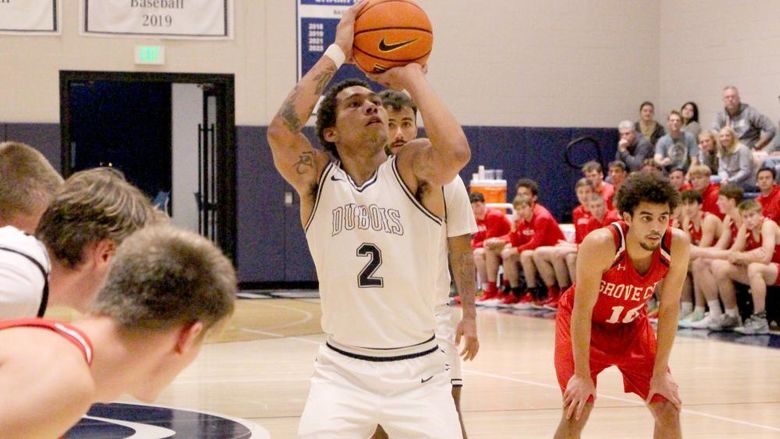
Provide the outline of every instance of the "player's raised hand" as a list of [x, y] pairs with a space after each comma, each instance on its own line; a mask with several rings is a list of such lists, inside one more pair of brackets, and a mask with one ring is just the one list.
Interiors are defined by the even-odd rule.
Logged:
[[645, 403], [650, 403], [654, 395], [661, 395], [669, 401], [679, 410], [681, 409], [682, 402], [679, 395], [679, 387], [673, 379], [670, 373], [668, 371], [659, 375], [653, 375], [650, 382], [650, 389]]
[[408, 89], [413, 82], [424, 77], [427, 72], [427, 67], [413, 62], [403, 66], [392, 68], [382, 73], [373, 73], [367, 74], [367, 77], [373, 81], [395, 90], [403, 90]]
[[460, 346], [461, 339], [465, 342], [460, 354], [465, 361], [473, 360], [477, 354], [479, 349], [479, 343], [477, 333], [476, 319], [466, 317], [459, 322], [456, 329], [455, 345]]
[[353, 59], [352, 54], [354, 34], [354, 24], [357, 16], [365, 5], [366, 1], [364, 0], [360, 0], [357, 2], [344, 12], [337, 26], [335, 39], [334, 43], [340, 47], [345, 54], [347, 63], [352, 63]]
[[570, 379], [567, 384], [564, 394], [564, 408], [567, 420], [574, 416], [575, 420], [579, 420], [588, 401], [591, 396], [595, 397], [595, 385], [591, 377], [583, 377], [575, 374]]

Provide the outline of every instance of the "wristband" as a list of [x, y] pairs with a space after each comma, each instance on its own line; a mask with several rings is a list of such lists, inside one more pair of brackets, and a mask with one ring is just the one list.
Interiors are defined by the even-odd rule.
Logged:
[[335, 63], [337, 70], [343, 64], [346, 58], [345, 54], [338, 44], [331, 44], [326, 50], [323, 55], [331, 59]]

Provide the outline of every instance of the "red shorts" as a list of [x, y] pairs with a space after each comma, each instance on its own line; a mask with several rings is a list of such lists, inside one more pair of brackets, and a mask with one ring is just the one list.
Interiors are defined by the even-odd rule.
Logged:
[[[624, 389], [625, 393], [635, 393], [645, 400], [648, 396], [656, 354], [656, 337], [652, 327], [646, 317], [643, 316], [629, 324], [593, 323], [591, 331], [590, 356], [590, 368], [592, 381], [597, 384], [597, 375], [608, 366], [617, 366], [623, 375]], [[555, 365], [558, 382], [562, 392], [575, 372], [572, 342], [570, 331], [571, 323], [571, 310], [562, 306], [558, 311], [556, 321]], [[652, 402], [666, 401], [667, 399], [657, 394], [653, 397]]]

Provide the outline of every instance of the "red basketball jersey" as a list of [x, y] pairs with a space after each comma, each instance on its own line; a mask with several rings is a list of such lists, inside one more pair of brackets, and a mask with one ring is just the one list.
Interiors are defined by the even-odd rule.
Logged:
[[[610, 268], [602, 274], [598, 299], [593, 309], [592, 322], [613, 324], [632, 323], [637, 317], [646, 316], [646, 302], [653, 294], [657, 282], [664, 278], [668, 272], [670, 262], [671, 228], [667, 228], [660, 245], [652, 254], [652, 261], [646, 273], [640, 274], [636, 269], [626, 250], [626, 237], [629, 226], [624, 221], [617, 221], [607, 226], [613, 237], [616, 249], [616, 253]], [[575, 287], [573, 284], [561, 300], [561, 306], [571, 310], [574, 302]]]
[[[753, 250], [762, 247], [762, 236], [760, 231], [757, 239], [755, 239], [752, 232], [748, 230], [746, 238], [746, 244], [744, 250], [745, 252]], [[780, 263], [780, 241], [775, 246], [773, 255], [770, 262], [776, 263]], [[763, 224], [763, 220], [758, 228], [759, 232]]]
[[73, 344], [81, 351], [87, 364], [91, 365], [93, 355], [93, 351], [91, 341], [82, 331], [70, 325], [54, 321], [36, 318], [24, 318], [5, 321], [0, 322], [0, 330], [12, 328], [27, 327], [33, 327], [51, 330], [60, 335]]

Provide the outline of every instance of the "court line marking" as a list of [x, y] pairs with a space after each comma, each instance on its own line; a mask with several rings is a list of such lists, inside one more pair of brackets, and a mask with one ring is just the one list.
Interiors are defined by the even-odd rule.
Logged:
[[[780, 428], [721, 416], [684, 408], [683, 407], [682, 412], [741, 425], [744, 425], [761, 429], [780, 432]], [[551, 385], [534, 381], [524, 380], [486, 372], [463, 369], [467, 373], [511, 381], [550, 389], [559, 390], [559, 386]], [[280, 334], [264, 331], [241, 328], [245, 331], [282, 338], [288, 338], [312, 344], [320, 345], [323, 342], [296, 337], [286, 337]], [[601, 398], [623, 402], [638, 406], [644, 406], [644, 403], [629, 399], [605, 394], [598, 394], [598, 398]]]
[[[737, 424], [744, 425], [767, 430], [780, 432], [780, 428], [721, 416], [683, 408], [682, 413], [691, 414]], [[478, 371], [467, 369], [463, 369], [463, 371], [470, 374], [498, 379], [551, 389], [560, 390], [559, 386], [533, 381], [514, 378], [502, 375]], [[646, 406], [643, 402], [638, 401], [621, 397], [603, 394], [598, 394], [596, 398], [602, 398], [631, 404], [637, 406]]]

